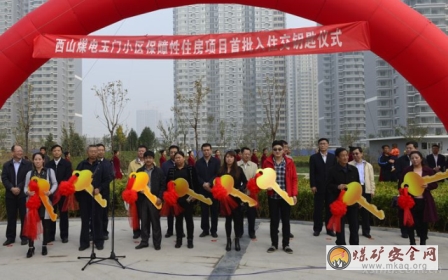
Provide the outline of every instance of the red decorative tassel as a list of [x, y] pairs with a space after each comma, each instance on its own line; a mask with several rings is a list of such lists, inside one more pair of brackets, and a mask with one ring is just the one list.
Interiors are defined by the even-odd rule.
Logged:
[[25, 236], [26, 236], [31, 240], [36, 240], [38, 235], [40, 235], [43, 231], [41, 221], [38, 210], [41, 205], [41, 201], [39, 195], [39, 190], [38, 185], [36, 181], [31, 180], [28, 186], [30, 191], [34, 191], [36, 193], [29, 198], [26, 204], [28, 211], [25, 219], [23, 231]]
[[231, 197], [230, 196], [227, 191], [224, 187], [221, 182], [221, 178], [216, 176], [213, 188], [212, 187], [211, 192], [214, 198], [220, 202], [220, 211], [221, 215], [226, 216], [232, 215], [231, 214], [233, 209], [235, 209], [238, 205], [236, 201]]
[[327, 230], [332, 230], [336, 232], [341, 232], [341, 218], [346, 214], [347, 210], [347, 205], [343, 202], [342, 198], [346, 191], [342, 189], [337, 200], [330, 204], [330, 210], [332, 214], [332, 215], [327, 225]]
[[129, 204], [129, 209], [128, 214], [130, 225], [134, 230], [139, 228], [139, 224], [138, 217], [136, 202], [138, 198], [138, 196], [137, 192], [131, 189], [132, 185], [131, 184], [131, 188], [127, 188], [123, 191], [122, 196], [123, 200]]
[[175, 190], [175, 186], [174, 181], [169, 181], [167, 185], [167, 189], [164, 193], [163, 195], [164, 199], [164, 204], [161, 210], [161, 216], [166, 216], [170, 215], [172, 210], [174, 211], [174, 215], [177, 216], [181, 213], [182, 213], [184, 209], [177, 204], [178, 198], [179, 198], [177, 193]]
[[133, 176], [132, 175], [130, 179], [129, 177], [129, 179], [126, 186], [126, 190], [128, 190], [132, 189], [134, 183], [136, 179], [137, 178]]
[[[63, 213], [69, 210], [78, 210], [79, 208], [74, 196], [75, 190], [75, 184], [78, 178], [78, 176], [74, 175], [72, 175], [69, 179], [68, 181], [62, 181], [59, 185], [57, 193], [61, 196], [66, 196], [62, 209]], [[53, 203], [53, 205], [57, 203], [54, 198]]]
[[247, 184], [247, 189], [249, 192], [249, 196], [257, 202], [257, 208], [259, 207], [258, 194], [260, 192], [260, 188], [257, 186], [256, 182], [257, 178], [261, 176], [261, 173], [256, 173], [255, 177], [250, 179]]
[[403, 209], [404, 213], [403, 220], [403, 225], [407, 226], [408, 227], [412, 227], [414, 224], [414, 222], [412, 214], [410, 210], [414, 207], [415, 203], [414, 199], [408, 194], [408, 188], [402, 188], [398, 191], [400, 192], [400, 196], [398, 198], [397, 203], [399, 207]]

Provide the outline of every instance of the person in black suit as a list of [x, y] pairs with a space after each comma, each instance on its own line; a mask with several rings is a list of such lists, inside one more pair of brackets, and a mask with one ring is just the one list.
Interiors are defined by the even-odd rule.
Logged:
[[[309, 162], [309, 174], [311, 191], [314, 195], [314, 211], [313, 218], [314, 222], [313, 231], [314, 231], [313, 236], [319, 236], [323, 226], [322, 213], [323, 208], [325, 207], [325, 224], [327, 224], [331, 215], [329, 205], [334, 201], [333, 193], [327, 190], [327, 186], [328, 170], [336, 164], [336, 157], [332, 154], [328, 152], [329, 140], [326, 138], [322, 138], [318, 140], [319, 152], [311, 156]], [[327, 230], [327, 234], [331, 236], [335, 236], [334, 231]]]
[[103, 210], [103, 215], [102, 222], [103, 228], [104, 240], [109, 240], [108, 223], [108, 218], [110, 199], [110, 184], [114, 177], [114, 169], [113, 165], [110, 160], [104, 159], [105, 153], [105, 146], [100, 143], [96, 145], [98, 153], [97, 158], [100, 163], [102, 167], [106, 172], [103, 175], [101, 183], [102, 187], [101, 192], [102, 197], [107, 201], [107, 206]]
[[[104, 249], [103, 220], [103, 208], [93, 199], [92, 195], [84, 191], [77, 191], [75, 196], [79, 204], [80, 215], [81, 219], [81, 225], [80, 244], [79, 251], [83, 251], [90, 247], [89, 233], [90, 223], [92, 223], [93, 233], [92, 239], [97, 249], [102, 250]], [[88, 145], [87, 152], [88, 158], [80, 162], [75, 170], [81, 171], [84, 170], [90, 170], [92, 173], [92, 187], [93, 185], [95, 195], [101, 193], [103, 188], [108, 188], [109, 184], [104, 184], [109, 176], [109, 170], [106, 170], [102, 164], [97, 160], [98, 148], [94, 145]]]
[[433, 144], [432, 147], [432, 154], [426, 156], [427, 165], [431, 168], [432, 168], [435, 173], [440, 172], [444, 172], [446, 169], [446, 159], [444, 155], [439, 154], [439, 152], [440, 146], [437, 144]]
[[[418, 143], [415, 141], [410, 141], [406, 143], [406, 154], [398, 158], [395, 162], [396, 173], [398, 177], [397, 180], [403, 177], [404, 176], [403, 171], [410, 166], [411, 166], [411, 162], [409, 156], [409, 154], [413, 151], [417, 151], [418, 147]], [[408, 239], [408, 232], [407, 228], [403, 224], [403, 210], [400, 208], [398, 208], [399, 226], [400, 226], [401, 234], [402, 238]], [[398, 182], [398, 189], [400, 189], [400, 185]]]
[[[337, 148], [335, 152], [338, 164], [331, 168], [328, 175], [328, 188], [330, 192], [334, 193], [334, 197], [338, 197], [341, 191], [347, 189], [347, 184], [354, 182], [360, 183], [359, 173], [357, 167], [348, 164], [348, 151], [344, 148]], [[341, 232], [337, 233], [336, 245], [346, 245], [345, 234], [345, 222], [349, 224], [350, 233], [349, 242], [350, 245], [359, 245], [359, 236], [358, 232], [359, 226], [358, 215], [359, 205], [356, 203], [350, 206], [347, 206], [347, 211], [341, 220]]]
[[5, 246], [15, 243], [17, 222], [17, 212], [18, 210], [21, 222], [21, 230], [20, 235], [21, 241], [21, 245], [28, 245], [28, 239], [23, 234], [24, 219], [26, 214], [26, 195], [24, 192], [24, 188], [26, 175], [32, 168], [32, 164], [23, 158], [23, 150], [21, 146], [17, 145], [13, 145], [11, 149], [13, 159], [6, 162], [3, 166], [1, 177], [6, 190], [5, 195], [5, 201], [7, 216], [6, 241], [2, 244]]
[[[62, 158], [62, 147], [59, 145], [55, 145], [51, 147], [53, 159], [46, 163], [45, 167], [53, 169], [55, 172], [58, 185], [63, 181], [68, 181], [72, 174], [72, 163]], [[68, 230], [69, 226], [68, 211], [64, 211], [62, 210], [66, 197], [64, 196], [60, 196], [60, 200], [53, 206], [56, 213], [59, 209], [59, 221], [60, 237], [63, 243], [68, 243]], [[55, 240], [56, 230], [56, 222], [51, 222], [50, 232], [49, 236], [50, 242]]]
[[[134, 248], [137, 249], [148, 247], [149, 235], [149, 227], [152, 226], [153, 236], [153, 244], [155, 250], [161, 250], [161, 245], [162, 235], [160, 221], [160, 212], [149, 200], [143, 193], [138, 193], [138, 198], [137, 203], [139, 204], [138, 209], [140, 212], [139, 216], [141, 220], [141, 243]], [[137, 170], [137, 172], [147, 172], [151, 180], [148, 183], [148, 187], [153, 195], [157, 197], [156, 205], [161, 205], [163, 200], [163, 195], [166, 189], [165, 175], [161, 168], [154, 165], [154, 161], [155, 153], [152, 151], [146, 151], [144, 154], [144, 159], [145, 165]]]

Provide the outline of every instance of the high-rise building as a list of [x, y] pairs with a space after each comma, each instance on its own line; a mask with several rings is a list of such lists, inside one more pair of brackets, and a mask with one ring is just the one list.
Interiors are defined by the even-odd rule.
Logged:
[[160, 112], [154, 109], [149, 109], [147, 110], [137, 110], [136, 113], [136, 131], [138, 135], [140, 135], [144, 128], [148, 127], [155, 133], [156, 137], [160, 136], [160, 134], [159, 130], [157, 126], [162, 117]]
[[[366, 120], [367, 122], [366, 131], [368, 138], [387, 137], [400, 136], [400, 127], [407, 127], [411, 122], [415, 125], [428, 128], [428, 135], [446, 135], [446, 130], [441, 122], [419, 92], [402, 76], [391, 66], [385, 61], [376, 55], [369, 53], [366, 59]], [[443, 31], [448, 34], [448, 0], [404, 0], [405, 3], [429, 19]]]
[[301, 55], [299, 56], [291, 56], [287, 57], [287, 71], [288, 75], [287, 84], [288, 93], [287, 110], [287, 141], [294, 146], [298, 145], [298, 148], [306, 148], [315, 146], [315, 137], [319, 132], [318, 123], [318, 92], [317, 55]]
[[[268, 57], [264, 58], [205, 60], [174, 60], [174, 77], [175, 93], [194, 94], [194, 80], [202, 79], [202, 86], [210, 90], [200, 111], [200, 122], [198, 126], [200, 143], [207, 141], [213, 144], [229, 147], [236, 147], [243, 137], [266, 120], [266, 116], [261, 99], [257, 97], [257, 90], [266, 88], [266, 78], [275, 79], [278, 84], [284, 86], [286, 82], [286, 66], [284, 57]], [[239, 5], [202, 4], [175, 8], [173, 15], [174, 35], [206, 34], [238, 32], [250, 32], [285, 28], [285, 14], [278, 11]], [[286, 138], [285, 113], [283, 109], [277, 138]], [[192, 114], [185, 105], [181, 110], [181, 117], [192, 119]], [[186, 141], [191, 145], [195, 142], [193, 130], [189, 130]], [[175, 99], [175, 107], [180, 105]], [[254, 138], [252, 145], [257, 146]]]
[[[3, 146], [9, 146], [16, 141], [24, 141], [15, 138], [19, 120], [19, 112], [22, 111], [27, 114], [28, 107], [23, 105], [27, 99], [26, 91], [28, 91], [28, 86], [31, 85], [31, 97], [35, 105], [31, 106], [32, 113], [29, 114], [34, 116], [29, 135], [31, 143], [39, 143], [51, 133], [54, 137], [54, 141], [59, 142], [61, 139], [62, 128], [73, 125], [77, 133], [82, 133], [82, 71], [81, 60], [67, 59], [52, 59], [43, 65], [32, 74], [22, 86], [9, 98], [0, 111], [0, 130], [6, 132], [6, 138], [3, 142]], [[1, 2], [0, 17], [0, 29], [2, 33], [28, 13], [42, 5], [47, 0], [7, 0]]]
[[319, 81], [318, 85], [319, 97], [319, 133], [321, 137], [327, 137], [330, 141], [330, 145], [336, 145], [353, 144], [358, 143], [365, 138], [365, 128], [366, 124], [365, 103], [364, 68], [364, 53], [360, 52], [351, 52], [347, 53], [325, 54], [318, 56], [318, 76]]

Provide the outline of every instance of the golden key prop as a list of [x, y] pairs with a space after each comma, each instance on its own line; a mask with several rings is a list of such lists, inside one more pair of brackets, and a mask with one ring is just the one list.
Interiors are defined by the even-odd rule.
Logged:
[[73, 170], [73, 175], [78, 174], [78, 180], [74, 183], [76, 192], [77, 191], [85, 191], [94, 197], [95, 200], [99, 203], [102, 208], [105, 208], [107, 205], [107, 200], [103, 199], [101, 194], [100, 193], [93, 195], [93, 187], [91, 184], [93, 178], [92, 177], [93, 173], [89, 170], [84, 170], [80, 171], [76, 170], [74, 172]]
[[241, 199], [241, 201], [246, 202], [251, 207], [257, 206], [257, 202], [253, 199], [240, 191], [238, 189], [234, 188], [234, 180], [232, 176], [228, 175], [224, 175], [222, 176], [221, 177], [221, 183], [226, 190], [228, 194], [233, 195], [231, 196], [237, 197]]
[[263, 169], [258, 169], [257, 172], [263, 174], [256, 179], [257, 186], [261, 189], [267, 190], [267, 189], [271, 188], [290, 205], [292, 206], [294, 205], [294, 201], [292, 197], [290, 197], [286, 191], [282, 190], [276, 181], [276, 173], [274, 169], [270, 168], [267, 168]]
[[150, 179], [149, 175], [145, 172], [141, 172], [135, 173], [137, 172], [132, 172], [129, 176], [130, 179], [133, 175], [135, 177], [135, 181], [132, 187], [133, 191], [139, 192], [143, 191], [143, 193], [148, 199], [156, 208], [160, 210], [162, 208], [162, 204], [158, 205], [157, 204], [157, 200], [158, 198], [153, 194], [152, 194], [147, 185]]
[[405, 174], [404, 179], [401, 185], [402, 188], [404, 188], [406, 184], [408, 187], [408, 192], [414, 196], [422, 196], [423, 193], [425, 189], [421, 186], [448, 178], [448, 171], [444, 171], [446, 172], [440, 172], [435, 174], [431, 176], [426, 176], [422, 177], [418, 174], [414, 172], [409, 172]]
[[382, 221], [385, 217], [385, 215], [383, 210], [378, 210], [376, 206], [367, 202], [367, 200], [362, 195], [362, 187], [360, 183], [356, 182], [352, 182], [347, 185], [347, 189], [346, 192], [343, 197], [343, 202], [349, 206], [358, 203], [364, 208]]
[[178, 195], [178, 197], [182, 197], [186, 195], [190, 195], [190, 196], [203, 202], [208, 205], [212, 205], [213, 201], [209, 198], [206, 198], [205, 196], [195, 193], [191, 188], [190, 190], [189, 185], [186, 180], [182, 178], [177, 178], [179, 179], [174, 180], [175, 188], [175, 190]]
[[48, 181], [44, 179], [40, 178], [36, 176], [34, 176], [29, 180], [32, 180], [36, 182], [38, 186], [39, 190], [38, 194], [45, 208], [49, 215], [50, 218], [54, 223], [57, 219], [57, 215], [58, 214], [54, 213], [54, 209], [51, 202], [49, 198], [45, 193], [50, 191], [50, 185]]

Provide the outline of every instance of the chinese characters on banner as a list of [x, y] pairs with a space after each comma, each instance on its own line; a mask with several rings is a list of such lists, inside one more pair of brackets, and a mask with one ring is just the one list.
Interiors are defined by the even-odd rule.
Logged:
[[336, 246], [326, 245], [327, 258], [326, 265], [327, 270], [373, 270], [405, 270], [409, 271], [414, 270], [438, 270], [438, 245], [419, 246], [405, 245], [397, 245], [393, 246], [389, 245], [343, 246]]
[[359, 51], [370, 49], [370, 40], [367, 22], [355, 22], [351, 23], [315, 27], [267, 31], [248, 33], [234, 33], [201, 35], [151, 36], [91, 36], [69, 35], [56, 35], [46, 34], [37, 36], [34, 41], [33, 57], [38, 58], [114, 58], [194, 59], [235, 58], [257, 57], [264, 56], [277, 56]]

